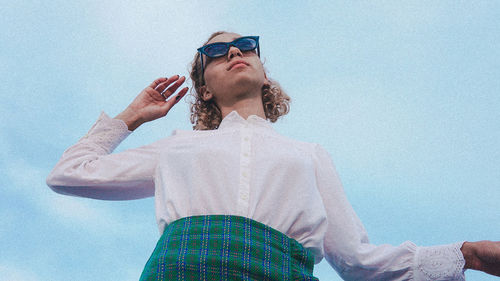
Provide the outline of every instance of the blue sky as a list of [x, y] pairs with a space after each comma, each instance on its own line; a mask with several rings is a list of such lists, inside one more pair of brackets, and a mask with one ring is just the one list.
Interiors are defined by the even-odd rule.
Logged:
[[[135, 1], [9, 1], [0, 5], [0, 129], [0, 280], [137, 280], [159, 236], [155, 222], [153, 198], [115, 202], [63, 196], [52, 192], [45, 184], [45, 178], [64, 150], [85, 134], [103, 110], [113, 117], [124, 109], [139, 92], [157, 77], [176, 74], [185, 75], [196, 50], [212, 32], [222, 30], [261, 36], [261, 54], [270, 76], [279, 82], [292, 98], [291, 113], [274, 125], [280, 133], [300, 140], [320, 143], [331, 153], [351, 202], [367, 229], [372, 243], [396, 245], [408, 240], [423, 246], [453, 243], [457, 241], [500, 240], [500, 110], [500, 3], [493, 1], [306, 1]], [[143, 125], [121, 144], [116, 152], [146, 144], [169, 135], [173, 129], [190, 129], [188, 103], [180, 102], [165, 118]], [[341, 280], [324, 260], [314, 270], [320, 280]], [[484, 274], [466, 271], [467, 280], [498, 280]]]

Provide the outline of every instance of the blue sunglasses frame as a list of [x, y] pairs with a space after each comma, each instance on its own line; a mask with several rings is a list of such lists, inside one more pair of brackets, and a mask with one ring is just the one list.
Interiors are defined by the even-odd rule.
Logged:
[[[230, 47], [233, 46], [237, 48], [241, 51], [243, 52], [250, 51], [257, 49], [257, 54], [260, 59], [260, 53], [259, 36], [243, 36], [245, 37], [241, 37], [237, 38], [231, 42], [217, 42], [209, 44], [208, 44], [197, 49], [197, 50], [200, 54], [201, 65], [202, 75], [202, 79], [204, 79], [204, 70], [203, 55], [204, 55], [211, 58], [216, 58], [221, 57], [225, 55], [229, 52]], [[237, 43], [243, 39], [250, 39], [248, 38], [255, 40], [256, 44], [254, 48], [248, 49], [244, 49], [243, 51]], [[211, 55], [205, 50], [210, 47], [216, 46], [218, 45], [226, 47], [225, 48], [225, 52], [217, 55]]]

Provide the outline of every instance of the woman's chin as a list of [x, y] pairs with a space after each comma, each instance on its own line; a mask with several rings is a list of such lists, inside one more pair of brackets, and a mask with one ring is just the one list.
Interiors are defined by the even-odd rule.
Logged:
[[234, 90], [231, 92], [239, 92], [244, 93], [255, 92], [259, 92], [260, 94], [263, 84], [263, 82], [255, 79], [250, 79], [247, 77], [242, 77], [239, 79], [235, 79], [235, 81], [232, 88]]
[[265, 78], [259, 76], [254, 73], [247, 71], [240, 71], [236, 70], [237, 72], [232, 73], [231, 77], [228, 77], [228, 79], [234, 87], [246, 87], [244, 88], [251, 87], [251, 88], [256, 87], [261, 88], [264, 82], [265, 82]]

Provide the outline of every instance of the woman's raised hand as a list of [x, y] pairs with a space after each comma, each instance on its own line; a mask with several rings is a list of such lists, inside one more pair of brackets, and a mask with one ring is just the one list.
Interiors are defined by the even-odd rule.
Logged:
[[181, 85], [185, 82], [185, 76], [179, 78], [179, 74], [168, 78], [158, 78], [142, 91], [124, 111], [116, 116], [115, 119], [123, 120], [127, 125], [129, 130], [133, 131], [142, 124], [165, 116], [174, 105], [187, 93], [188, 87], [182, 88], [174, 97], [173, 95]]

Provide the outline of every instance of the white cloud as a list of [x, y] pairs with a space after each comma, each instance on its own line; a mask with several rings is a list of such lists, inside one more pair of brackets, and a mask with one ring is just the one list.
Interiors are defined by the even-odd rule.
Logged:
[[[52, 217], [57, 221], [64, 224], [79, 225], [84, 229], [92, 233], [100, 233], [95, 231], [104, 227], [114, 233], [106, 232], [109, 236], [109, 234], [124, 232], [130, 230], [130, 219], [134, 220], [134, 224], [141, 223], [141, 220], [136, 221], [133, 216], [128, 216], [125, 220], [125, 214], [117, 214], [113, 208], [102, 205], [102, 202], [97, 202], [86, 199], [68, 196], [62, 196], [51, 191], [49, 187], [45, 185], [45, 178], [48, 172], [47, 169], [42, 169], [34, 166], [22, 159], [11, 161], [6, 170], [7, 180], [10, 184], [6, 186], [9, 192], [13, 194], [19, 195], [27, 201], [33, 206], [38, 209], [40, 213]], [[151, 226], [148, 224], [145, 228]], [[0, 221], [1, 225], [4, 222]]]
[[[219, 21], [216, 17], [207, 17], [207, 9], [210, 5], [203, 5], [203, 9], [200, 9], [200, 5], [194, 1], [153, 1], [129, 2], [126, 6], [113, 1], [100, 2], [93, 8], [95, 13], [95, 19], [102, 33], [109, 36], [110, 48], [127, 56], [133, 66], [138, 63], [147, 63], [146, 68], [157, 68], [162, 71], [168, 71], [164, 68], [172, 65], [183, 68], [178, 70], [184, 70], [187, 63], [192, 60], [196, 46], [215, 29]], [[225, 10], [224, 6], [218, 5], [217, 12]]]
[[[102, 225], [120, 225], [119, 219], [114, 216], [110, 211], [102, 208], [98, 208], [78, 199], [78, 198], [66, 196], [52, 196], [41, 201], [41, 207], [48, 211], [52, 215], [66, 222], [76, 222], [79, 224], [87, 226], [87, 228], [96, 228]], [[119, 226], [123, 229], [125, 227]]]
[[17, 266], [10, 264], [2, 264], [4, 263], [0, 264], [0, 281], [36, 281], [40, 280], [36, 275], [36, 274], [30, 271], [29, 268], [18, 266]]

